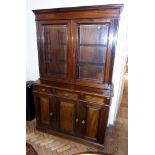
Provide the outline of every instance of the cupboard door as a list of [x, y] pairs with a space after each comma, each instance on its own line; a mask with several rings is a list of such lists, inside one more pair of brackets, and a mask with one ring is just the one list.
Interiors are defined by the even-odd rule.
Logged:
[[74, 38], [78, 38], [74, 40], [74, 49], [76, 52], [76, 56], [74, 64], [74, 66], [76, 69], [74, 76], [77, 81], [84, 82], [102, 83], [105, 81], [105, 77], [106, 63], [108, 56], [107, 56], [109, 45], [109, 36], [111, 25], [111, 21], [107, 19], [103, 20], [104, 19], [95, 19], [91, 20], [88, 19], [84, 20], [75, 20], [74, 23]]
[[41, 43], [40, 54], [41, 69], [41, 77], [44, 78], [53, 78], [66, 79], [70, 78], [70, 74], [69, 71], [71, 66], [69, 58], [70, 53], [71, 49], [71, 45], [69, 44], [70, 36], [70, 22], [68, 21], [61, 21], [57, 20], [59, 21], [40, 21], [38, 24], [38, 31], [40, 31], [42, 32], [40, 37], [38, 36]]
[[36, 116], [37, 124], [40, 126], [51, 128], [55, 128], [56, 127], [55, 116], [55, 105], [53, 101], [53, 96], [46, 95], [40, 94], [35, 94], [34, 96], [35, 102], [35, 106]]
[[57, 98], [57, 104], [59, 107], [57, 108], [57, 112], [59, 116], [59, 121], [58, 119], [59, 125], [59, 129], [64, 132], [67, 133], [71, 134], [75, 134], [75, 115], [76, 111], [75, 108], [76, 102], [70, 100], [59, 98]]
[[107, 125], [108, 111], [108, 107], [103, 105], [101, 106], [91, 106], [93, 105], [85, 102], [80, 101], [78, 104], [77, 109], [77, 117], [79, 121], [77, 122], [76, 127], [77, 135], [91, 141], [98, 142], [102, 144], [104, 143], [104, 136]]

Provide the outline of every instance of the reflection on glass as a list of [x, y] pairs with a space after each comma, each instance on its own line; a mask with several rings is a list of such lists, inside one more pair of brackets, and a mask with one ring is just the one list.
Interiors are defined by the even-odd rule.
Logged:
[[79, 57], [79, 62], [88, 62], [101, 63], [105, 63], [105, 59], [106, 55], [105, 56], [106, 52], [106, 47], [96, 47], [84, 46], [80, 46]]
[[46, 63], [47, 73], [48, 74], [56, 76], [60, 74], [60, 75], [65, 76], [67, 75], [67, 54], [68, 48], [67, 37], [67, 26], [65, 25], [45, 25], [44, 28], [44, 32], [45, 50], [45, 59]]
[[64, 25], [48, 25], [46, 26], [45, 27], [45, 41], [46, 47], [45, 45], [46, 49], [46, 60], [48, 59], [52, 60], [56, 60], [58, 59], [62, 60], [66, 60], [67, 56], [67, 39], [66, 41], [67, 37], [67, 27]]
[[50, 76], [51, 74], [54, 75], [62, 76], [66, 75], [67, 71], [67, 65], [66, 64], [58, 63], [47, 63], [47, 72]]
[[106, 55], [107, 46], [108, 30], [109, 27], [108, 24], [95, 24], [93, 25], [89, 24], [85, 24], [83, 25], [79, 25], [78, 30], [78, 38], [79, 38], [78, 42], [78, 46], [77, 73], [77, 77], [78, 79], [86, 81], [103, 82], [104, 75], [104, 71]]
[[100, 67], [93, 66], [89, 65], [91, 66], [81, 65], [79, 67], [79, 75], [80, 79], [86, 80], [90, 80], [91, 79], [93, 81], [103, 81], [103, 69]]
[[63, 60], [67, 61], [67, 53], [66, 55], [67, 51], [66, 45], [49, 45], [48, 48], [49, 48], [47, 54], [47, 60], [54, 60], [52, 61], [57, 60]]
[[108, 27], [108, 25], [101, 25], [97, 24], [99, 25], [95, 24], [97, 25], [80, 25], [80, 44], [101, 44], [106, 45], [107, 43]]

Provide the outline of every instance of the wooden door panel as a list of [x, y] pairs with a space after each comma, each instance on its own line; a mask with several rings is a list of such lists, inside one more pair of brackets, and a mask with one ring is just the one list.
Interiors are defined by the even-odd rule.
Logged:
[[93, 138], [91, 139], [97, 140], [98, 125], [99, 123], [99, 109], [97, 109], [89, 107], [87, 110], [87, 123], [86, 132], [86, 136], [89, 138]]
[[78, 102], [76, 106], [77, 113], [76, 114], [76, 132], [77, 136], [83, 137], [84, 135], [85, 137], [86, 127], [86, 126], [80, 122], [84, 121], [82, 120], [86, 120], [86, 109], [87, 111], [86, 105], [85, 107], [83, 102]]
[[46, 94], [34, 93], [35, 110], [37, 122], [37, 126], [40, 126], [49, 128], [53, 129], [57, 127], [56, 120], [56, 109], [54, 97], [51, 95]]
[[50, 121], [49, 123], [49, 98], [47, 97], [40, 96], [40, 102], [41, 116], [41, 123], [44, 124], [49, 125]]
[[97, 103], [93, 105], [93, 103], [89, 102], [80, 101], [79, 103], [78, 101], [76, 108], [77, 106], [77, 111], [76, 118], [80, 119], [79, 120], [76, 124], [76, 132], [77, 136], [79, 136], [88, 140], [101, 143], [102, 145], [104, 142], [104, 138], [107, 125], [107, 121], [108, 117], [109, 108], [108, 106], [103, 104], [101, 105], [96, 106]]
[[74, 43], [74, 47], [76, 50], [76, 59], [74, 64], [76, 69], [74, 77], [76, 77], [76, 81], [77, 80], [85, 82], [102, 83], [104, 82], [105, 73], [104, 75], [105, 70], [106, 56], [107, 56], [108, 48], [108, 40], [110, 25], [111, 21], [106, 19], [105, 20], [101, 19], [97, 19], [89, 20], [90, 19], [80, 20], [80, 19], [74, 21], [74, 37], [78, 39], [77, 40], [75, 39]]
[[74, 133], [75, 116], [75, 107], [74, 103], [66, 101], [60, 101], [60, 129], [66, 132], [70, 133]]
[[40, 110], [39, 101], [39, 97], [36, 93], [32, 94], [34, 95], [34, 100], [35, 108], [36, 122], [37, 126], [41, 125], [40, 124]]
[[50, 128], [56, 128], [56, 112], [55, 108], [56, 108], [55, 104], [55, 100], [53, 96], [51, 96], [50, 99], [49, 110], [50, 124]]
[[[39, 53], [40, 68], [41, 78], [44, 79], [45, 78], [51, 80], [61, 81], [65, 81], [68, 79], [72, 78], [72, 65], [71, 58], [72, 46], [70, 42], [71, 42], [71, 30], [70, 32], [71, 26], [71, 22], [68, 20], [58, 20], [56, 21], [39, 21], [38, 24], [38, 31], [40, 31], [41, 35], [38, 39], [40, 40], [40, 55]], [[41, 41], [40, 38], [44, 38]]]

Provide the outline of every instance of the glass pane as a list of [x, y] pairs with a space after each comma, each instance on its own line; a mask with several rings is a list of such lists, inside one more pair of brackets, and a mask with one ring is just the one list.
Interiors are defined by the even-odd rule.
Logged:
[[98, 24], [94, 25], [80, 25], [80, 44], [102, 44], [106, 45], [107, 44], [108, 28], [108, 24], [100, 25], [101, 24]]
[[80, 62], [86, 62], [101, 63], [105, 63], [106, 51], [106, 47], [96, 47], [84, 46], [80, 46], [79, 61]]
[[78, 30], [78, 50], [77, 69], [77, 78], [84, 81], [97, 82], [103, 82], [104, 78], [104, 73], [106, 54], [107, 47], [108, 33], [109, 25], [105, 23], [106, 24], [83, 24], [79, 25]]
[[103, 80], [103, 71], [102, 67], [98, 67], [90, 65], [91, 66], [87, 65], [89, 66], [83, 65], [81, 66], [79, 66], [79, 78], [83, 80], [90, 81], [90, 80], [93, 81], [98, 81], [102, 82]]
[[67, 43], [66, 45], [67, 41], [67, 29], [66, 25], [46, 25], [45, 28], [45, 46], [46, 50], [45, 48], [46, 54], [46, 60], [67, 60]]
[[49, 45], [48, 48], [49, 48], [47, 54], [47, 59], [45, 60], [52, 60], [50, 61], [55, 60], [53, 61], [58, 60], [63, 60], [67, 61], [67, 53], [66, 55], [67, 51], [66, 45]]
[[68, 40], [67, 31], [67, 25], [45, 25], [44, 28], [44, 33], [45, 51], [45, 60], [46, 64], [47, 74], [53, 76], [61, 76], [66, 77], [67, 73], [67, 61], [68, 63], [67, 56], [68, 49], [67, 38]]
[[67, 64], [62, 64], [64, 63], [60, 64], [62, 63], [47, 63], [47, 72], [50, 76], [51, 74], [56, 76], [58, 75], [59, 76], [65, 77], [67, 73]]

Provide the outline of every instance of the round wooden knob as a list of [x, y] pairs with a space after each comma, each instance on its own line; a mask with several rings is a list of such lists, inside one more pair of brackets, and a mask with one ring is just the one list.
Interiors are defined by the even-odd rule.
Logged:
[[52, 111], [49, 115], [52, 116], [53, 116], [53, 115]]
[[79, 121], [79, 119], [77, 117], [75, 121], [76, 121], [77, 124]]
[[85, 123], [84, 119], [81, 123], [84, 124], [85, 124]]

